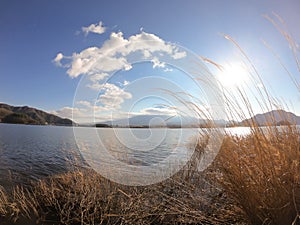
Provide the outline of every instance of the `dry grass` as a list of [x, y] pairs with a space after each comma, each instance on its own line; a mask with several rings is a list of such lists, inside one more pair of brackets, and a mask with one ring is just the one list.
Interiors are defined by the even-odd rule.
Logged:
[[[252, 119], [249, 124], [252, 125], [251, 130], [251, 134], [247, 136], [226, 136], [221, 149], [214, 164], [217, 169], [213, 174], [224, 190], [227, 194], [236, 200], [246, 215], [251, 224], [270, 224], [274, 225], [293, 224], [300, 224], [300, 132], [296, 125], [289, 125], [285, 127], [276, 127], [276, 118], [268, 118], [269, 127], [261, 128], [256, 126], [256, 121]], [[270, 111], [275, 108], [282, 109], [284, 104], [269, 92], [254, 64], [244, 51], [242, 47], [232, 38], [228, 35], [224, 35], [240, 52], [249, 69], [249, 76], [254, 84], [261, 83], [262, 87], [256, 89], [256, 94], [250, 97], [245, 89], [237, 88], [237, 95], [232, 95], [230, 92], [224, 93], [226, 106], [228, 109], [228, 114], [237, 120], [242, 120], [246, 119], [247, 115], [254, 116], [253, 103], [250, 98], [255, 99], [262, 111]], [[279, 31], [287, 41], [291, 49], [298, 71], [300, 71], [298, 54], [299, 52], [299, 46], [292, 37], [286, 30], [284, 20], [274, 13], [273, 17], [265, 16]], [[268, 46], [291, 80], [299, 92], [299, 80], [284, 65], [278, 55]], [[286, 119], [282, 114], [282, 121]]]
[[34, 186], [30, 191], [19, 188], [16, 189], [9, 208], [6, 212], [10, 219], [8, 225], [12, 222], [21, 223], [25, 221], [31, 221], [32, 223], [45, 224], [55, 223], [56, 224], [188, 224], [245, 224], [241, 216], [236, 216], [241, 213], [240, 209], [231, 201], [222, 196], [222, 191], [218, 188], [208, 183], [208, 179], [202, 174], [194, 174], [191, 178], [184, 177], [183, 172], [159, 184], [143, 187], [129, 187], [113, 183], [103, 178], [96, 173], [90, 170], [85, 170], [65, 174], [54, 177], [48, 180], [41, 181]]
[[0, 204], [1, 202], [0, 207], [0, 219], [1, 217], [1, 216], [6, 215], [7, 211], [8, 200], [7, 195], [4, 189], [0, 186]]
[[220, 171], [218, 179], [227, 193], [234, 197], [242, 208], [252, 224], [299, 224], [300, 206], [300, 133], [294, 126], [290, 126], [285, 130], [280, 132], [278, 127], [264, 132], [257, 128], [253, 128], [252, 134], [246, 137], [226, 137], [216, 162]]

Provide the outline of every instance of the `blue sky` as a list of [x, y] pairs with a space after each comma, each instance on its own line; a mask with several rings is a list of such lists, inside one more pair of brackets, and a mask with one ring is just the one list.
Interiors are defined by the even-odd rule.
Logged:
[[[104, 42], [110, 39], [112, 33], [122, 32], [124, 40], [143, 32], [157, 36], [162, 40], [180, 45], [199, 55], [212, 59], [221, 64], [235, 64], [239, 58], [237, 49], [220, 34], [228, 34], [236, 40], [251, 59], [276, 97], [281, 98], [288, 104], [292, 111], [300, 115], [300, 102], [299, 91], [295, 88], [290, 80], [268, 49], [262, 44], [262, 40], [267, 41], [281, 57], [283, 62], [299, 81], [299, 75], [288, 44], [271, 23], [262, 16], [264, 14], [271, 15], [274, 11], [284, 19], [289, 30], [296, 41], [300, 41], [300, 29], [297, 23], [300, 19], [300, 2], [296, 0], [279, 1], [281, 0], [227, 1], [219, 1], [215, 0], [207, 1], [198, 0], [178, 1], [96, 1], [30, 0], [26, 1], [2, 0], [0, 4], [0, 74], [1, 78], [0, 89], [0, 102], [16, 105], [27, 105], [67, 116], [63, 110], [72, 108], [75, 91], [83, 74], [71, 78], [67, 67], [72, 65], [72, 54], [81, 52], [90, 47], [101, 48]], [[102, 33], [84, 32], [83, 27], [88, 27], [93, 24], [98, 27], [100, 20], [106, 31]], [[119, 88], [123, 89], [126, 85], [121, 86], [124, 81], [132, 82], [134, 77], [139, 79], [139, 74], [135, 72], [132, 76], [115, 81], [115, 86], [119, 82]], [[60, 61], [65, 67], [56, 66], [53, 61], [59, 52], [65, 57]], [[122, 92], [123, 103], [132, 98], [127, 94]], [[172, 75], [180, 77], [179, 72], [174, 70]], [[173, 78], [179, 84], [183, 82], [178, 78]], [[154, 71], [166, 69], [158, 66]], [[260, 112], [260, 108], [255, 108], [255, 112]], [[151, 74], [150, 70], [144, 76]]]

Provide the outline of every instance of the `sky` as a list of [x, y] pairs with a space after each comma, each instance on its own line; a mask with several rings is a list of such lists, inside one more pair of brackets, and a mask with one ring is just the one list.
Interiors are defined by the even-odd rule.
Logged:
[[[221, 71], [206, 62], [201, 62], [196, 70], [204, 77], [202, 64], [207, 66], [213, 78], [217, 80], [222, 89], [234, 94], [237, 87], [249, 86], [255, 92], [263, 87], [261, 81], [265, 84], [272, 95], [285, 103], [290, 111], [300, 115], [300, 98], [299, 91], [272, 52], [276, 52], [285, 67], [299, 83], [300, 76], [291, 47], [272, 23], [263, 16], [267, 15], [277, 21], [275, 13], [285, 21], [283, 27], [291, 34], [297, 43], [300, 39], [300, 29], [297, 21], [300, 21], [300, 2], [296, 0], [217, 1], [187, 0], [146, 1], [130, 0], [123, 1], [35, 0], [22, 1], [12, 0], [0, 0], [0, 102], [15, 105], [26, 105], [44, 110], [65, 117], [72, 117], [72, 111], [76, 122], [91, 122], [89, 118], [105, 121], [112, 115], [116, 118], [127, 117], [130, 110], [130, 115], [153, 114], [175, 115], [174, 107], [181, 110], [189, 107], [176, 100], [174, 93], [185, 92], [198, 98], [198, 103], [205, 109], [214, 110], [215, 98], [210, 96], [214, 91], [210, 90], [202, 83], [194, 80], [191, 73], [187, 73], [189, 65], [179, 64], [186, 58], [205, 57], [223, 66]], [[248, 70], [253, 72], [252, 63], [263, 80], [251, 83]], [[246, 54], [251, 63], [241, 54], [238, 48], [223, 35], [228, 35], [236, 41]], [[249, 97], [253, 102], [253, 109], [255, 113], [263, 112], [253, 97]], [[268, 49], [264, 42], [271, 46], [272, 50]], [[167, 94], [165, 88], [174, 94]], [[299, 58], [299, 46], [296, 53]]]

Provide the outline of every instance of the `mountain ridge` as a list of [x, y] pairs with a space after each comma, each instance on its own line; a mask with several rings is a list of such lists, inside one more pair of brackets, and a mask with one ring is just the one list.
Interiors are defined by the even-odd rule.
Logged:
[[26, 106], [14, 106], [3, 103], [0, 103], [0, 122], [3, 123], [12, 123], [23, 124], [44, 125], [52, 125], [67, 126], [71, 126], [76, 123], [71, 120], [66, 118], [62, 118], [60, 117], [46, 112], [32, 107]]
[[240, 122], [240, 125], [253, 126], [253, 125], [260, 126], [279, 125], [277, 126], [284, 125], [290, 125], [288, 124], [300, 125], [300, 117], [295, 114], [291, 112], [288, 112], [284, 110], [280, 109], [276, 110], [272, 110], [268, 112], [260, 114], [256, 114], [256, 115], [248, 119], [246, 119]]

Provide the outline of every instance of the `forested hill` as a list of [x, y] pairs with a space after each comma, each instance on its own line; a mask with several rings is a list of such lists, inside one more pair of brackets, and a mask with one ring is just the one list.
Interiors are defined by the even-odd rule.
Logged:
[[5, 123], [25, 124], [44, 125], [54, 125], [71, 126], [75, 123], [71, 120], [66, 118], [62, 118], [58, 116], [48, 113], [38, 109], [26, 106], [12, 106], [7, 104], [1, 103], [0, 104], [0, 122]]

